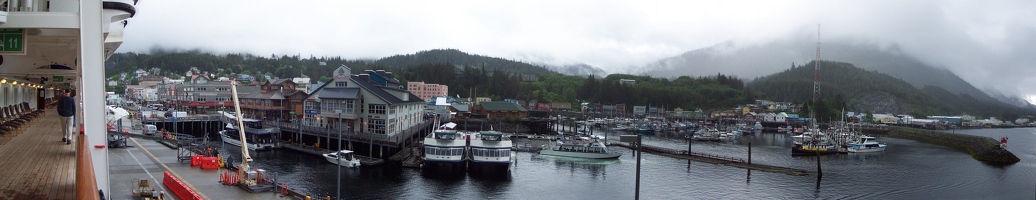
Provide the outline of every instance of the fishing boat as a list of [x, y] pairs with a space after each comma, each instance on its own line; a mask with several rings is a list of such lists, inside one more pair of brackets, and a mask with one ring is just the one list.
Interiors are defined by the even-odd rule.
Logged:
[[[273, 127], [265, 127], [262, 125], [262, 121], [248, 118], [243, 118], [240, 120], [244, 126], [245, 137], [250, 141], [246, 147], [250, 150], [267, 150], [277, 148], [276, 141], [280, 132], [279, 128]], [[233, 124], [237, 124], [236, 115], [232, 112], [216, 111], [222, 115], [221, 120], [227, 123], [223, 130], [219, 132], [220, 136], [225, 143], [231, 144], [237, 146], [241, 146], [241, 141], [238, 133], [238, 127]]]
[[830, 143], [830, 141], [825, 139], [822, 134], [814, 134], [814, 132], [805, 132], [804, 134], [792, 136], [793, 140], [794, 138], [792, 149], [792, 156], [814, 156], [821, 155], [834, 154], [839, 153], [837, 150], [836, 145]]
[[887, 146], [886, 144], [878, 143], [875, 137], [867, 136], [861, 136], [858, 142], [849, 144], [848, 148], [848, 152], [853, 153], [859, 153], [878, 152], [882, 152]]
[[494, 167], [501, 167], [506, 169], [512, 161], [512, 142], [508, 136], [501, 132], [492, 130], [474, 133], [470, 141], [471, 161], [475, 167], [491, 168]]
[[349, 150], [341, 150], [341, 151], [322, 154], [325, 159], [329, 162], [333, 164], [337, 164], [341, 166], [350, 167], [357, 167], [361, 165], [360, 160], [354, 157], [354, 152]]
[[622, 155], [621, 153], [615, 152], [610, 152], [602, 141], [597, 139], [584, 138], [582, 139], [577, 139], [569, 140], [569, 142], [565, 142], [562, 140], [557, 140], [550, 148], [545, 148], [538, 153], [541, 155], [559, 156], [579, 158], [598, 159], [615, 159]]

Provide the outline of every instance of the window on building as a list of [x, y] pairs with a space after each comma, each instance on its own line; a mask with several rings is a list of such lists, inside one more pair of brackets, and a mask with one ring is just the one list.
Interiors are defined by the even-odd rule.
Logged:
[[385, 120], [377, 119], [369, 119], [368, 121], [367, 128], [369, 133], [380, 134], [386, 134], [386, 127]]
[[354, 100], [345, 100], [344, 103], [345, 104], [344, 106], [345, 108], [343, 112], [346, 113], [354, 113]]
[[321, 108], [320, 103], [312, 101], [306, 101], [304, 104], [305, 110], [321, 110]]
[[370, 114], [385, 114], [385, 109], [386, 109], [384, 104], [369, 104], [368, 109]]

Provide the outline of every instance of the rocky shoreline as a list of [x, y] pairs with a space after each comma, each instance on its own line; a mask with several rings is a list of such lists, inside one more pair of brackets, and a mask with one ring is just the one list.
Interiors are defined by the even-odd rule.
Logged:
[[902, 127], [893, 127], [886, 135], [896, 138], [907, 139], [950, 147], [964, 151], [968, 153], [975, 159], [991, 165], [1010, 165], [1018, 162], [1021, 160], [1008, 150], [1000, 148], [999, 142], [992, 138], [959, 134], [942, 132], [927, 130]]

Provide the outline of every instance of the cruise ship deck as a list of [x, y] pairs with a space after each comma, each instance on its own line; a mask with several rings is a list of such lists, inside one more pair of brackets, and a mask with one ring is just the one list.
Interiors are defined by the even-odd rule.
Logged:
[[[0, 0], [0, 36], [3, 40], [0, 50], [0, 98], [0, 124], [10, 123], [11, 127], [0, 127], [0, 135], [5, 136], [0, 148], [0, 199], [107, 199], [113, 189], [109, 187], [107, 134], [105, 118], [105, 86], [104, 61], [122, 45], [124, 28], [136, 13], [136, 0], [63, 0], [29, 1]], [[61, 142], [61, 118], [52, 105], [60, 96], [62, 90], [70, 90], [76, 106], [75, 130], [81, 130], [71, 145]], [[28, 111], [45, 110], [45, 115], [32, 116]], [[32, 117], [29, 123], [21, 122]], [[18, 130], [8, 130], [14, 127]]]
[[71, 146], [61, 141], [61, 129], [53, 124], [60, 124], [60, 117], [54, 109], [49, 109], [46, 114], [35, 119], [18, 133], [6, 135], [8, 141], [0, 143], [0, 166], [0, 177], [4, 177], [0, 184], [0, 199], [75, 199], [76, 146], [81, 145], [79, 140]]

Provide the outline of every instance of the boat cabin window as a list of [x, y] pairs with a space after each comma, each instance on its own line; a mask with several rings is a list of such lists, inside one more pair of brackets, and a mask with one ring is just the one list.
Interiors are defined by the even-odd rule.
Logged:
[[456, 139], [457, 135], [458, 134], [440, 133], [435, 133], [435, 138], [438, 139], [442, 139], [451, 140]]
[[261, 121], [243, 121], [243, 124], [248, 128], [262, 129], [263, 128], [260, 122]]
[[481, 138], [482, 140], [487, 141], [499, 141], [501, 140], [501, 136], [499, 135], [482, 135]]

